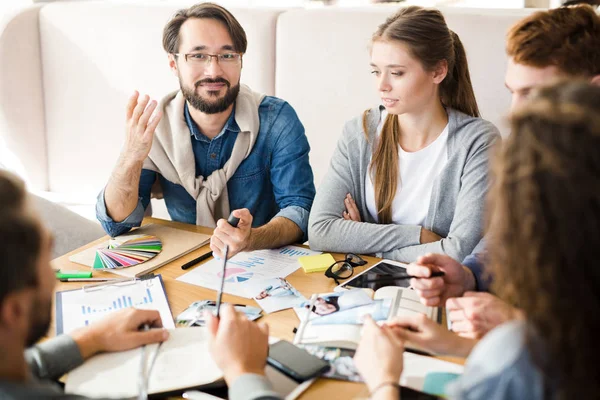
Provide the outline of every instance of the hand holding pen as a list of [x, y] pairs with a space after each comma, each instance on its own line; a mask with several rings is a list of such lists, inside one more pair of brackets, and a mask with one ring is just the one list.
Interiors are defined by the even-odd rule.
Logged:
[[[220, 287], [217, 296], [215, 311], [216, 318], [219, 318], [220, 308], [222, 300], [222, 297], [226, 275], [226, 267], [228, 255], [228, 245], [225, 245], [223, 250], [224, 254], [221, 275]], [[227, 221], [233, 228], [237, 227], [239, 222], [240, 222], [240, 218], [235, 217], [232, 212]]]
[[[235, 256], [234, 255], [251, 247], [250, 241], [253, 217], [248, 209], [240, 209], [232, 211], [228, 220], [222, 219], [218, 220], [211, 239], [210, 247], [216, 257], [223, 258], [224, 254], [224, 249], [227, 244], [229, 252], [229, 257]], [[238, 222], [235, 226], [229, 221], [233, 216]]]
[[[448, 298], [458, 297], [462, 296], [465, 292], [476, 290], [476, 285], [474, 276], [470, 269], [448, 256], [440, 254], [428, 254], [417, 259], [415, 263], [412, 263], [407, 266], [407, 273], [416, 277], [409, 282], [421, 298], [421, 302], [428, 306], [444, 306]], [[433, 276], [434, 272], [443, 272], [444, 276]]]
[[238, 313], [230, 304], [224, 304], [222, 312], [222, 317], [218, 318], [209, 312], [205, 314], [208, 330], [210, 334], [209, 347], [213, 359], [223, 372], [226, 382], [231, 385], [239, 376], [249, 373], [260, 375], [264, 375], [268, 350], [269, 330], [267, 324], [250, 321], [243, 313]]
[[129, 350], [142, 345], [165, 341], [169, 335], [168, 331], [161, 329], [151, 329], [147, 331], [140, 331], [140, 326], [148, 325], [149, 327], [162, 328], [162, 321], [158, 310], [146, 310], [131, 308], [126, 308], [112, 313], [87, 327], [73, 331], [71, 335], [77, 344], [84, 359], [103, 352], [115, 352]]
[[[388, 275], [381, 275], [376, 278], [364, 280], [361, 280], [362, 283], [383, 282], [390, 281], [402, 280], [413, 279], [420, 279], [421, 277], [413, 275], [403, 274], [392, 274]], [[446, 274], [442, 271], [431, 272], [430, 278], [437, 277], [442, 277]]]

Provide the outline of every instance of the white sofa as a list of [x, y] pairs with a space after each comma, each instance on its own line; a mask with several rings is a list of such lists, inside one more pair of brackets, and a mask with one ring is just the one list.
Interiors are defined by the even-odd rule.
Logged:
[[[119, 153], [124, 135], [124, 104], [134, 88], [158, 98], [177, 87], [177, 82], [168, 69], [167, 58], [161, 46], [162, 28], [175, 11], [193, 3], [188, 1], [143, 5], [88, 1], [84, 2], [57, 2], [24, 9], [5, 21], [0, 33], [0, 137], [21, 162], [32, 188], [69, 205], [83, 204], [86, 215], [92, 215], [95, 197], [107, 180]], [[305, 127], [311, 147], [310, 159], [317, 187], [328, 167], [330, 157], [345, 121], [378, 103], [378, 96], [369, 72], [367, 48], [372, 31], [399, 6], [378, 6], [358, 9], [231, 9], [247, 32], [249, 44], [241, 80], [255, 89], [287, 100], [296, 110]], [[503, 119], [508, 109], [510, 97], [503, 84], [506, 59], [504, 52], [505, 33], [512, 24], [534, 10], [488, 10], [448, 8], [443, 10], [450, 27], [459, 34], [467, 50], [472, 80], [483, 117], [492, 121], [507, 135]]]

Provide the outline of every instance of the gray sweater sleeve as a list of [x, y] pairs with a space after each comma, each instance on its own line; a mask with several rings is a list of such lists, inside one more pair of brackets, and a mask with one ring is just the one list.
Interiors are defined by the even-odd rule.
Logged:
[[371, 254], [383, 251], [390, 252], [398, 248], [399, 244], [406, 246], [417, 245], [420, 241], [420, 226], [381, 224], [362, 222], [348, 221], [343, 219], [342, 214], [344, 207], [343, 200], [349, 192], [356, 200], [363, 197], [357, 192], [363, 190], [359, 175], [356, 171], [361, 151], [361, 143], [357, 135], [353, 134], [351, 124], [346, 124], [343, 134], [332, 157], [329, 170], [320, 185], [315, 198], [309, 221], [309, 235], [310, 247], [315, 250], [339, 252], [352, 252], [364, 254]]
[[495, 140], [489, 140], [490, 136], [482, 136], [480, 140], [474, 143], [471, 149], [462, 173], [461, 184], [452, 221], [449, 232], [446, 237], [436, 242], [403, 247], [379, 254], [380, 257], [407, 262], [412, 262], [418, 257], [427, 253], [437, 253], [446, 254], [457, 260], [463, 260], [479, 242], [481, 235], [473, 235], [474, 231], [482, 231], [483, 227], [481, 223], [484, 219], [485, 196], [488, 190], [489, 154]]
[[25, 357], [31, 371], [32, 375], [40, 379], [57, 379], [80, 365], [84, 362], [79, 349], [74, 340], [68, 335], [62, 335], [38, 344], [30, 348], [25, 351]]

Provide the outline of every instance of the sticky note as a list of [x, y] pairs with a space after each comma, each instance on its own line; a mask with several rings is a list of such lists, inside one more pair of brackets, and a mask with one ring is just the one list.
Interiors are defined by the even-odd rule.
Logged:
[[298, 260], [303, 269], [305, 273], [320, 272], [324, 272], [328, 267], [332, 265], [335, 261], [332, 255], [328, 253], [323, 254], [310, 256], [303, 256], [298, 258]]

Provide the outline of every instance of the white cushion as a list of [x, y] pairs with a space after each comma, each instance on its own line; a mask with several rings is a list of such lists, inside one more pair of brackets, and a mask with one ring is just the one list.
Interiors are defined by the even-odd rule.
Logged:
[[[397, 10], [397, 6], [352, 9], [334, 8], [299, 10], [291, 10], [280, 15], [277, 27], [277, 46], [276, 93], [294, 106], [305, 127], [311, 147], [310, 159], [317, 186], [326, 172], [330, 159], [345, 122], [369, 108], [379, 104], [379, 96], [370, 73], [368, 47], [372, 34], [385, 19]], [[455, 30], [466, 48], [472, 81], [482, 116], [495, 124], [507, 135], [503, 120], [510, 103], [510, 95], [503, 85], [506, 60], [504, 48], [505, 34], [509, 27], [533, 10], [478, 10], [453, 8], [442, 10], [451, 29]]]
[[33, 6], [7, 15], [0, 27], [0, 104], [0, 143], [3, 147], [0, 151], [4, 156], [0, 161], [4, 167], [24, 174], [24, 178], [35, 187], [46, 190], [48, 177], [46, 139], [44, 121], [44, 109], [42, 85], [42, 65], [41, 67], [38, 21], [40, 6]]

